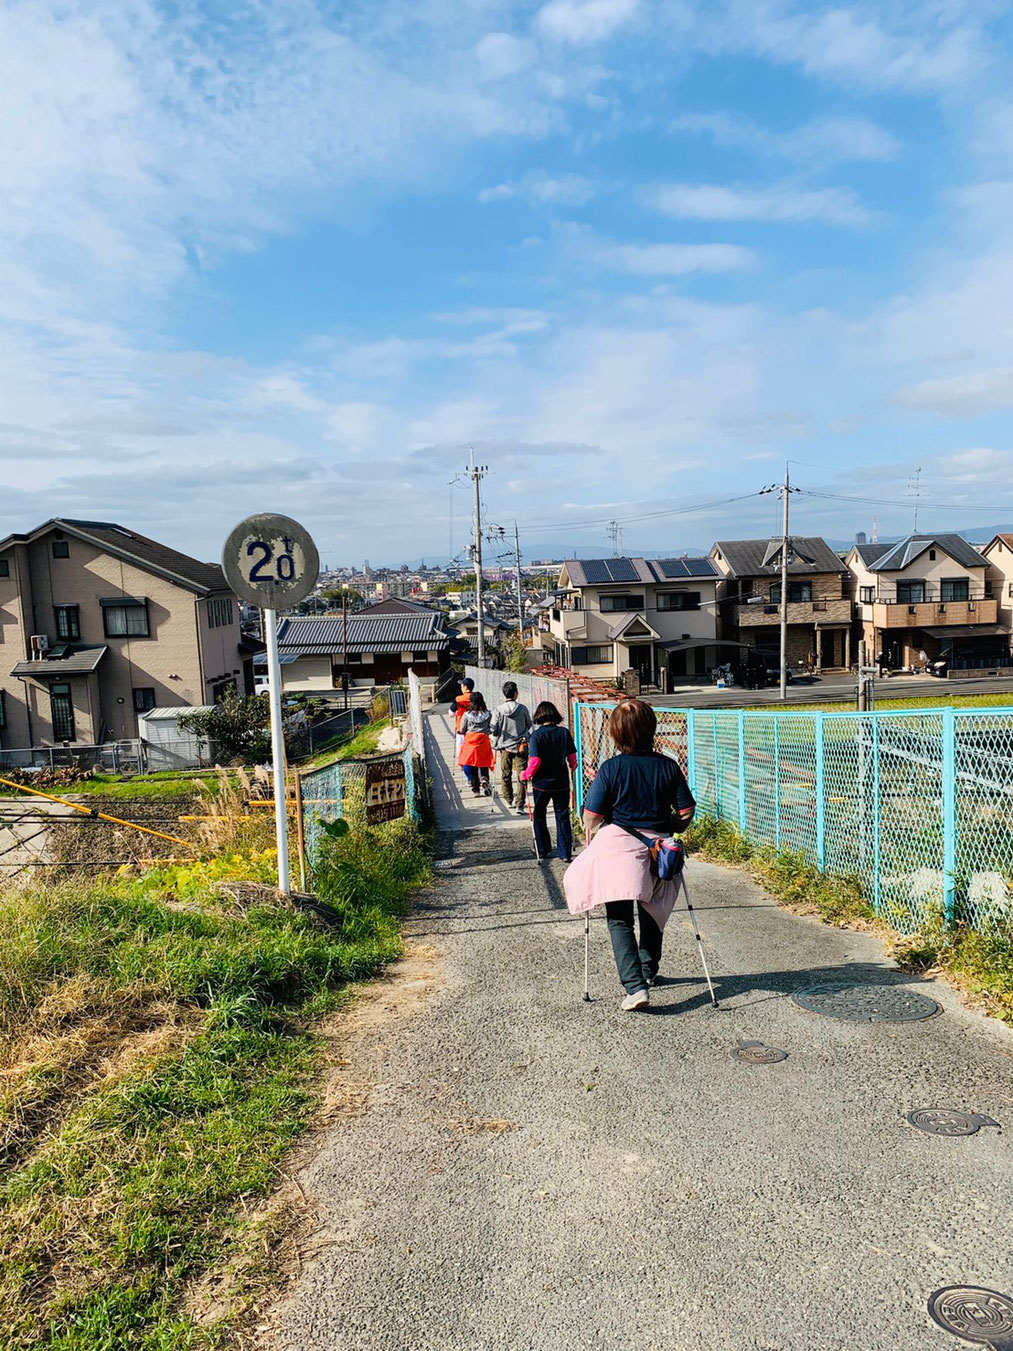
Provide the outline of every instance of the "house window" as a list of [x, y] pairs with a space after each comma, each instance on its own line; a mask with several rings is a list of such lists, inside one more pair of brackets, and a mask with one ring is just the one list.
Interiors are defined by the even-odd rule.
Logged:
[[572, 647], [571, 652], [571, 661], [573, 666], [611, 663], [613, 659], [613, 649], [611, 644], [604, 645]]
[[348, 665], [354, 665], [358, 664], [361, 665], [363, 661], [363, 655], [360, 653], [350, 653], [347, 654], [347, 661]]
[[874, 586], [861, 586], [859, 592], [860, 603], [865, 604], [872, 604], [874, 600]]
[[930, 561], [936, 561], [936, 550], [929, 550], [929, 557]]
[[412, 658], [413, 662], [426, 662], [428, 659], [428, 651], [413, 651]]
[[923, 579], [916, 581], [897, 582], [897, 602], [901, 604], [914, 604], [925, 603], [925, 583]]
[[133, 692], [133, 700], [134, 710], [140, 714], [156, 708], [155, 690], [151, 687], [134, 687]]
[[105, 637], [133, 636], [150, 636], [147, 600], [134, 598], [100, 599], [103, 615]]
[[56, 634], [59, 641], [74, 641], [80, 638], [79, 605], [59, 605], [54, 607]]
[[657, 593], [657, 608], [658, 612], [667, 611], [691, 611], [700, 610], [701, 592], [665, 592]]
[[3, 690], [0, 690], [0, 730], [6, 726], [5, 694]]
[[53, 540], [51, 548], [53, 559], [65, 559], [69, 557], [69, 542], [65, 540]]
[[233, 606], [231, 597], [215, 598], [208, 601], [208, 621], [210, 629], [233, 624]]
[[969, 601], [969, 580], [965, 578], [943, 578], [941, 582], [940, 601]]
[[644, 597], [639, 595], [623, 594], [610, 594], [600, 596], [600, 612], [609, 612], [632, 611], [644, 609]]
[[10, 573], [9, 568], [9, 559], [0, 559], [0, 577], [4, 578], [9, 577]]
[[216, 704], [221, 702], [231, 693], [235, 693], [237, 688], [235, 679], [227, 678], [215, 682], [211, 688], [212, 702]]
[[[788, 581], [788, 603], [812, 602], [812, 581]], [[780, 604], [781, 590], [779, 582], [771, 585], [770, 596], [770, 604]]]
[[53, 684], [50, 688], [51, 717], [53, 740], [67, 742], [75, 740], [74, 717], [69, 684]]

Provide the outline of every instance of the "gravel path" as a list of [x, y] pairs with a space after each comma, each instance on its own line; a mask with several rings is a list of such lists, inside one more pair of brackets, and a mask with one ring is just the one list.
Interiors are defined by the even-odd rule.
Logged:
[[[677, 911], [666, 934], [664, 975], [648, 1014], [624, 1015], [603, 921], [592, 921], [592, 1004], [581, 1002], [583, 930], [563, 909], [561, 863], [538, 870], [515, 823], [442, 833], [437, 883], [423, 895], [407, 925], [410, 958], [357, 1005], [348, 1023], [333, 1094], [339, 1116], [300, 1175], [318, 1225], [300, 1276], [275, 1313], [264, 1343], [277, 1351], [480, 1351], [486, 1348], [805, 1351], [845, 1347], [857, 1351], [942, 1351], [961, 1344], [929, 1322], [926, 1299], [939, 1285], [980, 1284], [1013, 1294], [1011, 1136], [987, 1127], [968, 1139], [935, 1138], [913, 1130], [902, 1114], [920, 1106], [954, 1106], [1013, 1123], [1013, 1034], [965, 1009], [945, 985], [902, 979], [943, 1006], [930, 1021], [890, 1024], [842, 1022], [807, 1012], [788, 993], [820, 982], [889, 979], [892, 968], [876, 939], [785, 913], [739, 873], [695, 862], [690, 865], [696, 906], [723, 1000], [717, 1013], [708, 1004], [685, 915]], [[789, 1052], [781, 1064], [749, 1067], [730, 1055], [740, 1040], [765, 1042]]]

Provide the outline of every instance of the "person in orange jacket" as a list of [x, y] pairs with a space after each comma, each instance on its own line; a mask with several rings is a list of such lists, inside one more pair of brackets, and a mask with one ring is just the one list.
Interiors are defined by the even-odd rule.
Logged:
[[460, 729], [461, 720], [465, 713], [469, 710], [471, 695], [474, 688], [474, 681], [470, 678], [463, 678], [460, 683], [460, 691], [451, 702], [450, 711], [455, 719], [455, 761], [459, 761], [460, 750], [464, 739]]

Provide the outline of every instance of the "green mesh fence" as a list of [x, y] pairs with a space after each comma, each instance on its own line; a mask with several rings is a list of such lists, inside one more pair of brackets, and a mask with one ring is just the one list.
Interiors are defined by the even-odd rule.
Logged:
[[[658, 709], [658, 748], [681, 762], [701, 810], [735, 824], [753, 843], [799, 852], [821, 870], [856, 878], [879, 914], [901, 932], [913, 932], [936, 914], [980, 928], [1013, 925], [1013, 709], [939, 710], [853, 713]], [[599, 765], [616, 751], [607, 730], [612, 704], [576, 705], [579, 807]]]
[[[302, 776], [303, 822], [307, 851], [311, 864], [315, 858], [322, 832], [320, 825], [339, 819], [366, 823], [366, 760], [348, 760], [337, 762]], [[424, 776], [421, 763], [410, 743], [404, 750], [387, 757], [372, 757], [372, 761], [399, 760], [404, 766], [406, 797], [406, 814], [419, 821], [424, 789]]]

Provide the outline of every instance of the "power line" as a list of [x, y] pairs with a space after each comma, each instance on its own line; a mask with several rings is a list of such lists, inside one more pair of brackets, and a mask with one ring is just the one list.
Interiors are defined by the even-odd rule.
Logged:
[[592, 528], [596, 526], [610, 527], [673, 516], [690, 515], [753, 498], [762, 494], [758, 491], [686, 507], [673, 508], [616, 518], [591, 518], [575, 522], [530, 522], [525, 525], [528, 530], [550, 531]]

